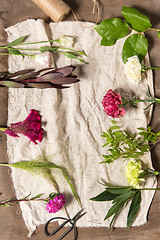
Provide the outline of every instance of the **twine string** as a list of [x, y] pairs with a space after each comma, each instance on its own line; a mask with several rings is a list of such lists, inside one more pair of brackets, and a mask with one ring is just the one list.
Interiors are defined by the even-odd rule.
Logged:
[[97, 19], [95, 23], [96, 24], [94, 24], [91, 26], [86, 26], [79, 21], [75, 13], [71, 7], [71, 11], [76, 21], [82, 26], [86, 28], [91, 28], [95, 26], [96, 26], [100, 19], [100, 9], [101, 5], [99, 1], [97, 0], [92, 0], [93, 2], [93, 8], [92, 12], [94, 15], [96, 11], [97, 13]]

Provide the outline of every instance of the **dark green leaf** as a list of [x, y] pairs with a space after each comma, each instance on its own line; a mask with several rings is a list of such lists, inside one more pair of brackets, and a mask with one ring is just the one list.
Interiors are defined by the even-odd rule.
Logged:
[[127, 227], [130, 227], [132, 224], [137, 214], [140, 207], [141, 197], [141, 191], [137, 191], [137, 192], [134, 197], [130, 206], [130, 207], [127, 218]]
[[98, 201], [110, 201], [114, 199], [116, 196], [117, 198], [117, 194], [113, 194], [107, 191], [105, 191], [101, 193], [95, 197], [94, 197], [89, 200]]
[[43, 53], [44, 52], [48, 52], [46, 51], [52, 52], [56, 51], [59, 47], [52, 47], [46, 46], [42, 46], [42, 48], [41, 46], [39, 50]]
[[152, 26], [148, 17], [145, 15], [141, 13], [137, 10], [131, 7], [124, 7], [126, 6], [123, 7], [121, 12], [126, 21], [131, 25], [131, 28], [140, 32], [145, 31], [150, 28], [152, 27]]
[[73, 53], [67, 52], [61, 52], [63, 55], [69, 58], [73, 59], [77, 59], [77, 55]]
[[105, 218], [103, 219], [105, 220], [109, 218], [114, 214], [117, 212], [119, 212], [120, 208], [121, 210], [122, 208], [125, 203], [125, 201], [122, 202], [116, 203], [109, 209], [109, 210]]
[[127, 201], [127, 200], [131, 198], [131, 196], [135, 194], [135, 190], [128, 190], [130, 191], [125, 191], [121, 194], [115, 198], [114, 197], [113, 203], [117, 202], [121, 202], [125, 200]]
[[23, 55], [20, 51], [14, 48], [8, 48], [8, 50], [9, 54], [14, 55]]
[[133, 56], [137, 55], [140, 61], [141, 62], [144, 58], [147, 52], [148, 48], [148, 44], [147, 40], [143, 35], [137, 34], [132, 34], [131, 36], [127, 38], [123, 46], [122, 55], [123, 62], [126, 63], [128, 58], [132, 56]]
[[118, 188], [114, 187], [116, 188], [106, 188], [106, 192], [107, 191], [113, 194], [118, 194], [116, 195], [120, 194], [130, 191], [131, 187], [116, 187]]
[[128, 34], [129, 27], [128, 24], [121, 19], [119, 18], [113, 18], [109, 19], [102, 21], [99, 25], [95, 27], [95, 29], [102, 38], [101, 45], [108, 46], [110, 46], [116, 43], [117, 40], [124, 37]]
[[23, 36], [13, 41], [6, 46], [9, 47], [15, 46], [23, 42], [27, 37], [27, 35]]
[[116, 212], [113, 217], [111, 221], [109, 226], [111, 230], [113, 224], [114, 224], [115, 221], [118, 215], [123, 208], [123, 204]]
[[160, 31], [157, 31], [157, 35], [159, 39], [160, 37]]

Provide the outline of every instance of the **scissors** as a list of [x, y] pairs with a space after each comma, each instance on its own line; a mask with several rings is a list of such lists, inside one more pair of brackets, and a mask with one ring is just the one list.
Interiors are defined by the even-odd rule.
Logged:
[[[49, 219], [45, 225], [44, 230], [45, 235], [49, 237], [54, 235], [55, 234], [61, 229], [68, 223], [72, 224], [71, 225], [71, 227], [57, 240], [60, 240], [64, 238], [73, 228], [74, 232], [74, 240], [77, 240], [78, 234], [77, 228], [76, 225], [76, 221], [81, 218], [85, 213], [86, 215], [86, 212], [82, 213], [83, 209], [81, 209], [72, 219], [68, 219], [63, 217], [56, 217]], [[63, 223], [56, 229], [52, 232], [50, 234], [48, 231], [48, 226], [52, 220], [56, 220], [59, 219], [65, 220], [64, 223]]]

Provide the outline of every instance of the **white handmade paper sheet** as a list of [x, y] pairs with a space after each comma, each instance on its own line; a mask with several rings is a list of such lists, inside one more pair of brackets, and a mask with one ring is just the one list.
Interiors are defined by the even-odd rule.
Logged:
[[[87, 213], [77, 223], [77, 227], [102, 227], [109, 226], [110, 219], [103, 222], [103, 220], [111, 204], [110, 202], [93, 202], [88, 199], [94, 197], [104, 190], [104, 186], [100, 185], [97, 181], [104, 181], [112, 184], [127, 185], [124, 173], [125, 162], [118, 160], [109, 165], [105, 164], [99, 164], [103, 159], [102, 155], [106, 153], [107, 149], [102, 147], [104, 140], [101, 136], [102, 132], [108, 129], [110, 125], [111, 118], [107, 116], [102, 107], [102, 101], [103, 97], [110, 88], [123, 92], [123, 97], [130, 97], [135, 94], [138, 97], [145, 98], [147, 90], [147, 83], [150, 87], [151, 92], [153, 95], [153, 88], [152, 71], [147, 71], [143, 76], [142, 81], [138, 85], [127, 80], [124, 71], [124, 65], [121, 58], [122, 47], [125, 39], [119, 39], [114, 46], [107, 47], [99, 46], [100, 42], [100, 37], [93, 28], [91, 23], [67, 22], [62, 22], [58, 23], [51, 23], [50, 28], [53, 40], [65, 35], [72, 36], [76, 38], [75, 49], [80, 50], [84, 50], [88, 56], [85, 60], [90, 64], [81, 63], [76, 60], [72, 60], [57, 54], [53, 56], [57, 67], [63, 67], [67, 65], [72, 65], [76, 66], [75, 72], [81, 81], [64, 90], [50, 89], [38, 90], [40, 89], [9, 89], [8, 112], [8, 124], [24, 120], [31, 109], [38, 110], [42, 117], [43, 127], [46, 133], [42, 142], [37, 145], [29, 141], [27, 137], [23, 136], [19, 138], [7, 137], [7, 147], [9, 162], [15, 162], [25, 160], [32, 160], [44, 154], [50, 158], [50, 161], [65, 167], [72, 177], [83, 207]], [[37, 202], [21, 203], [22, 214], [26, 225], [31, 234], [39, 224], [43, 224], [53, 216], [67, 216], [66, 211], [72, 217], [81, 209], [72, 195], [71, 190], [59, 171], [52, 171], [58, 183], [61, 191], [66, 197], [67, 201], [65, 210], [64, 208], [56, 214], [51, 214], [47, 213], [43, 202]], [[45, 197], [55, 190], [52, 184], [38, 175], [17, 169], [12, 169], [12, 176], [14, 187], [18, 198], [24, 197], [31, 192], [31, 197], [43, 192]], [[38, 41], [48, 39], [44, 28], [43, 21], [31, 19], [20, 23], [7, 29], [8, 37], [9, 42], [21, 36], [26, 35], [30, 36], [27, 41]], [[138, 109], [131, 108], [127, 108], [125, 116], [117, 120], [120, 127], [134, 134], [137, 134], [137, 127], [146, 127], [150, 120], [152, 109], [144, 110], [145, 105], [139, 102]], [[146, 191], [142, 193], [142, 199], [140, 211], [133, 225], [138, 226], [146, 222], [147, 213], [155, 191]], [[33, 67], [37, 69], [42, 67], [26, 58], [23, 62], [20, 56], [9, 56], [9, 71], [12, 72]], [[118, 217], [115, 226], [120, 227], [126, 227], [126, 218], [129, 204]], [[145, 155], [144, 162], [152, 169], [150, 153]], [[145, 187], [155, 187], [156, 185], [151, 177], [146, 182]], [[149, 60], [146, 56], [145, 62], [149, 67]]]

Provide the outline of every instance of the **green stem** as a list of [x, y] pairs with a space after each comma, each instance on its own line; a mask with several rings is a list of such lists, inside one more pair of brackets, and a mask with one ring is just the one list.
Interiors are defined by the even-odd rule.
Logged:
[[140, 189], [135, 189], [139, 191], [144, 190], [151, 190], [160, 191], [160, 188], [138, 188]]
[[54, 42], [59, 42], [56, 40], [49, 40], [47, 41], [33, 42], [26, 43], [22, 43], [18, 44], [18, 46], [22, 45], [26, 45], [37, 44], [43, 43]]
[[142, 70], [153, 70], [151, 69], [156, 70], [160, 69], [160, 67], [146, 67], [148, 68], [143, 67]]
[[[17, 48], [13, 48], [17, 50], [28, 51], [41, 51], [38, 49], [29, 49]], [[12, 48], [6, 48], [9, 49], [14, 49]]]

